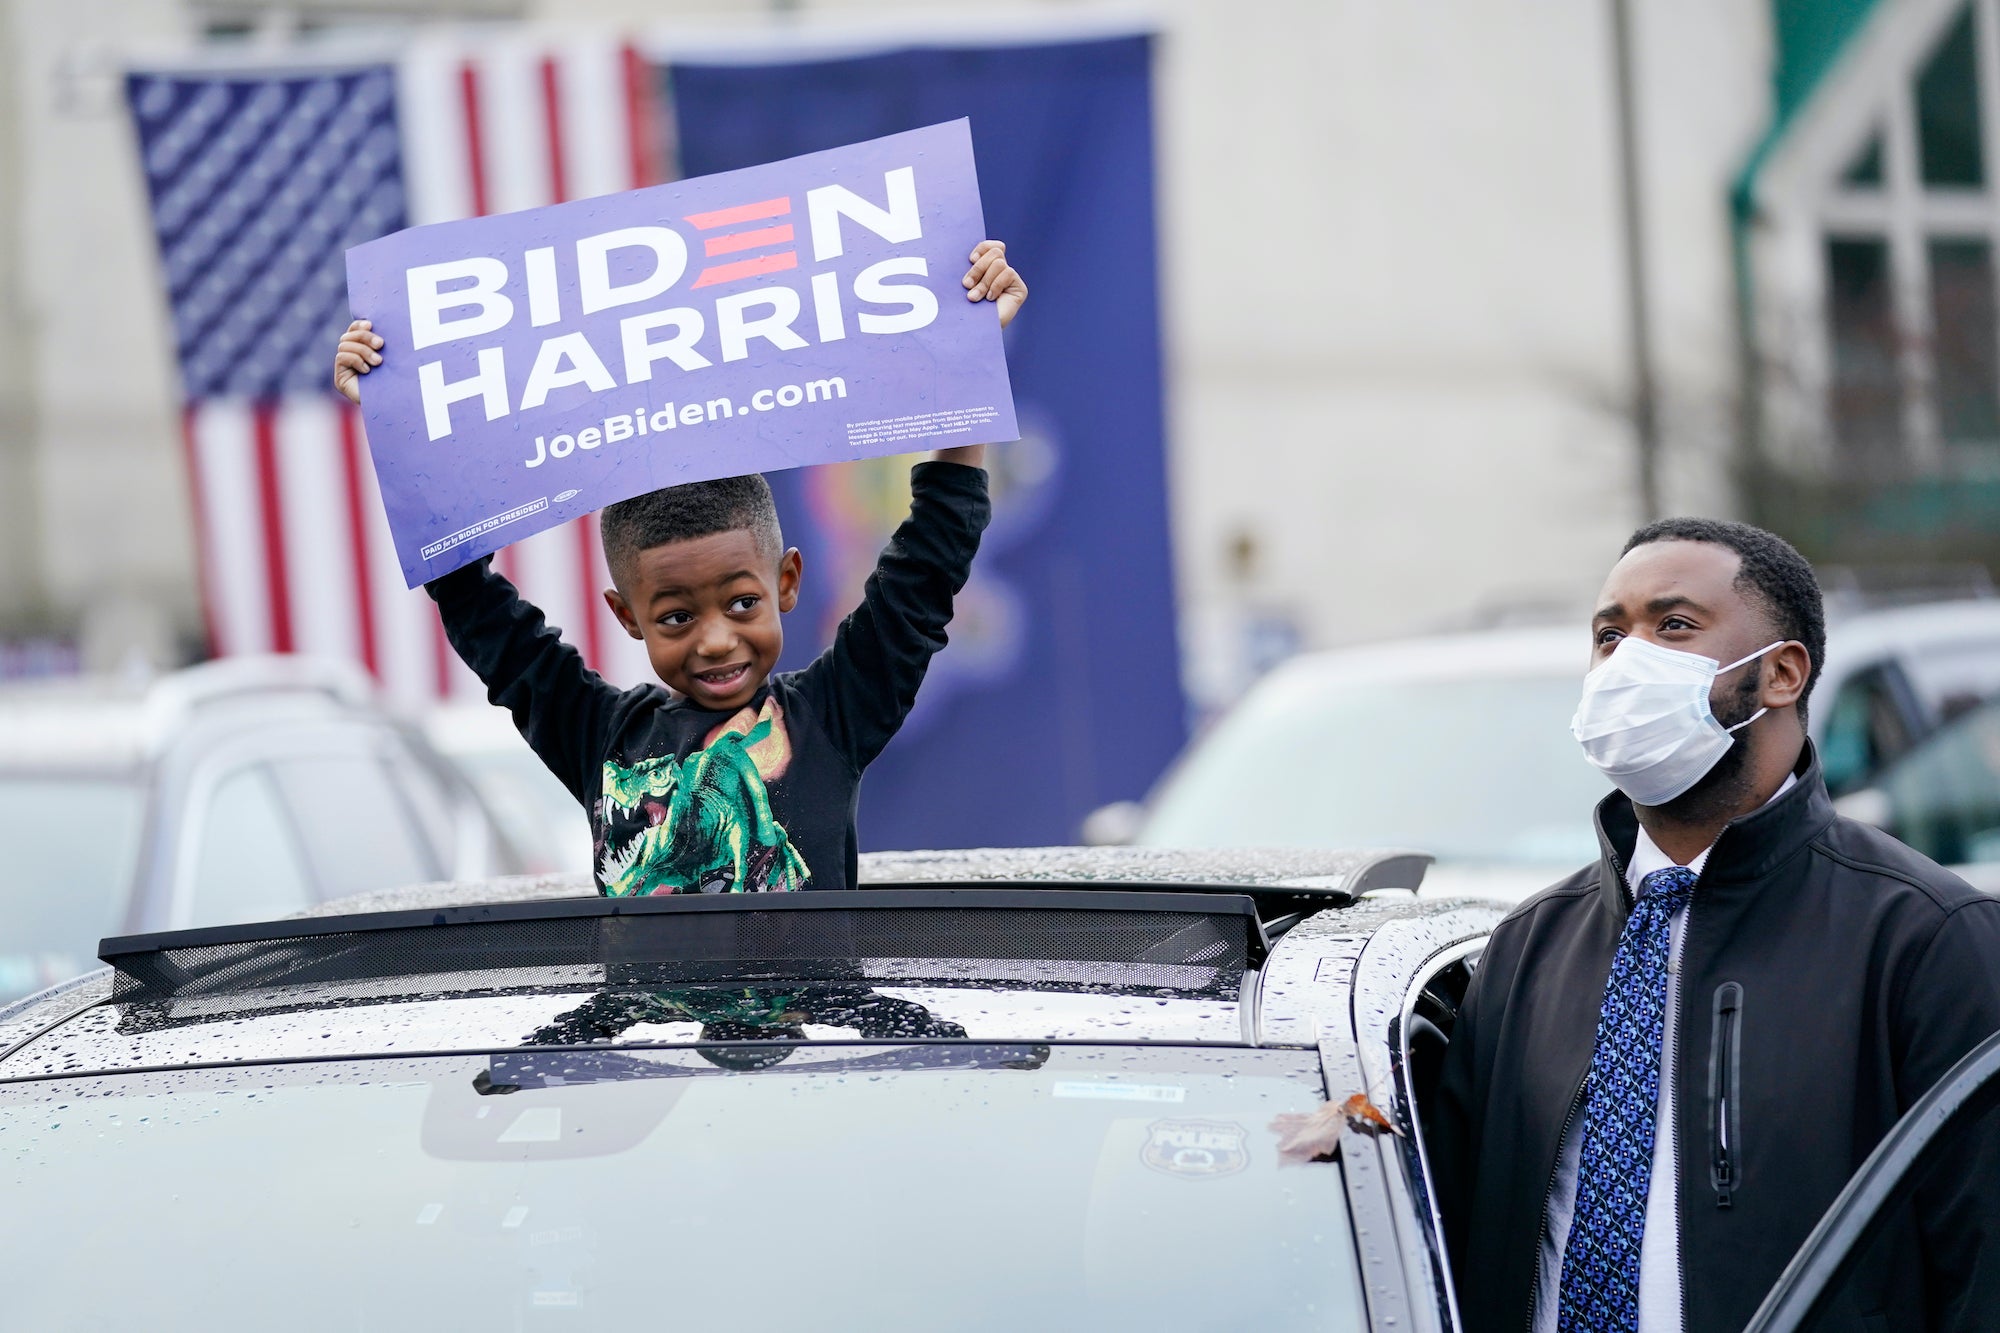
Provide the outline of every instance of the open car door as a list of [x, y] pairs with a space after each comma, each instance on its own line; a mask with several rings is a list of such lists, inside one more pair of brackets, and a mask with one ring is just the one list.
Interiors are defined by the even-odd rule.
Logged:
[[[1885, 1261], [1877, 1247], [1884, 1239], [1886, 1225], [1906, 1212], [1913, 1199], [1922, 1207], [1922, 1191], [1945, 1180], [1972, 1158], [1974, 1148], [2000, 1134], [2000, 1032], [1970, 1052], [1897, 1123], [1858, 1170], [1796, 1254], [1747, 1327], [1746, 1333], [1819, 1333], [1823, 1330], [1905, 1326], [1886, 1322], [1887, 1313], [1860, 1310], [1849, 1285], [1866, 1264]], [[1949, 1304], [1912, 1318], [1913, 1311], [1896, 1312], [1910, 1327], [1987, 1328], [2000, 1312], [1989, 1310], [1951, 1314]], [[1983, 1219], [1986, 1235], [1957, 1238], [1966, 1254], [2000, 1242], [2000, 1218]], [[1938, 1293], [1948, 1303], [1953, 1293]]]

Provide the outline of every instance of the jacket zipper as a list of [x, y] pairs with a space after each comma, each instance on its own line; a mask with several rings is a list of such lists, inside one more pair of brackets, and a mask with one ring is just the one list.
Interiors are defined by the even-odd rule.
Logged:
[[[1533, 1250], [1535, 1278], [1531, 1284], [1525, 1324], [1526, 1333], [1533, 1333], [1540, 1288], [1542, 1246], [1548, 1238], [1548, 1211], [1561, 1166], [1564, 1145], [1583, 1105], [1588, 1086], [1589, 1073], [1587, 1069], [1575, 1092], [1558, 1138], [1555, 1160], [1551, 1166], [1540, 1211], [1540, 1218]], [[1560, 1279], [1560, 1260], [1557, 1272]]]
[[1710, 1148], [1710, 1175], [1718, 1209], [1731, 1209], [1734, 1191], [1740, 1187], [1739, 1165], [1741, 1148], [1740, 1033], [1743, 996], [1741, 984], [1725, 981], [1714, 993], [1709, 1090]]

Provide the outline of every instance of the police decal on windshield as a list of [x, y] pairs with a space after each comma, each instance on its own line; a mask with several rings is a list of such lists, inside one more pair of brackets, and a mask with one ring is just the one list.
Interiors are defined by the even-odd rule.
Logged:
[[1197, 1119], [1159, 1120], [1150, 1125], [1141, 1159], [1147, 1167], [1163, 1173], [1193, 1179], [1215, 1178], [1239, 1173], [1248, 1166], [1247, 1132], [1237, 1123]]

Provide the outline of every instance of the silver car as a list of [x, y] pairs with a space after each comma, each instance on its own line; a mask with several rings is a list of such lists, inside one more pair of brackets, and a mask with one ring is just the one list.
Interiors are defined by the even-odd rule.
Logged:
[[379, 710], [366, 677], [339, 664], [292, 658], [233, 658], [176, 672], [149, 683], [89, 680], [18, 686], [0, 692], [0, 958], [0, 998], [25, 994], [78, 971], [105, 933], [170, 929], [268, 918], [356, 892], [446, 877], [514, 872], [521, 864], [469, 785], [416, 734]]

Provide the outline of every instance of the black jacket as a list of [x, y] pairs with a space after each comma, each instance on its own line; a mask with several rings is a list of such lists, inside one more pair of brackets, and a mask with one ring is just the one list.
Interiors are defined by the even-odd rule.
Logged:
[[694, 891], [853, 887], [857, 879], [856, 811], [862, 774], [900, 728], [939, 649], [991, 513], [984, 470], [952, 463], [925, 462], [911, 470], [912, 506], [864, 586], [861, 605], [839, 626], [829, 647], [803, 670], [776, 674], [739, 713], [710, 712], [656, 684], [621, 691], [603, 680], [486, 559], [427, 583], [453, 647], [487, 687], [489, 701], [508, 708], [524, 739], [589, 814], [597, 885], [609, 896]]
[[[1704, 866], [1685, 919], [1675, 1050], [1675, 1142], [1685, 1327], [1692, 1333], [1738, 1333], [1849, 1176], [1901, 1114], [1966, 1052], [2000, 1027], [2000, 898], [1988, 897], [1878, 830], [1835, 816], [1809, 745], [1795, 787], [1769, 806], [1726, 827]], [[1428, 1137], [1466, 1333], [1526, 1333], [1531, 1313], [1544, 1215], [1567, 1119], [1578, 1115], [1610, 964], [1631, 903], [1623, 872], [1638, 833], [1630, 801], [1614, 793], [1596, 811], [1602, 860], [1523, 904], [1495, 929], [1453, 1029]], [[1987, 1133], [1949, 1180], [1925, 1190], [1870, 1256], [1829, 1329], [2000, 1328], [2000, 1133]], [[1718, 1106], [1728, 1107], [1728, 1151], [1717, 1126]]]

